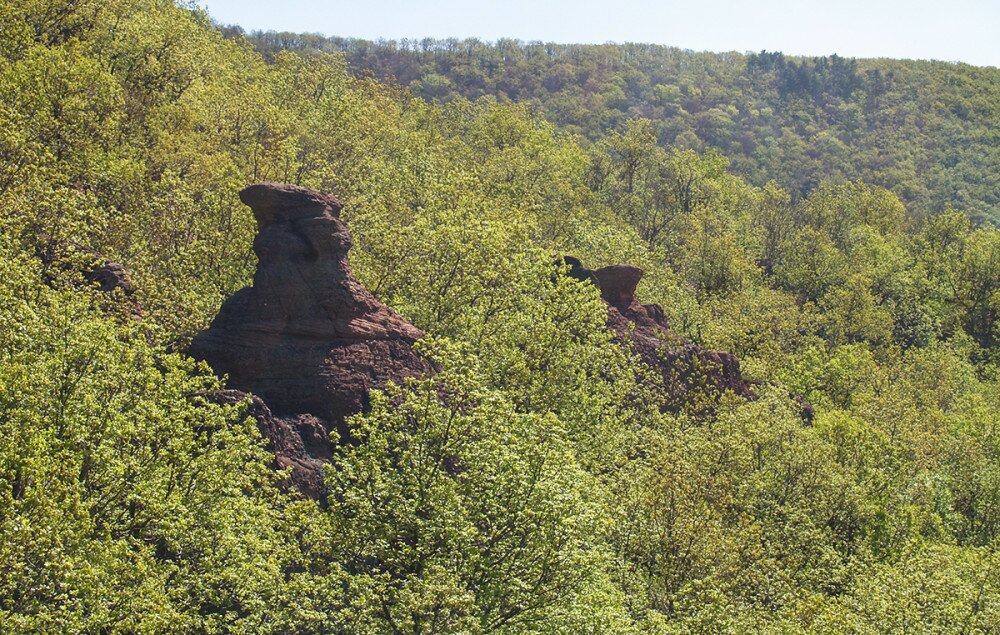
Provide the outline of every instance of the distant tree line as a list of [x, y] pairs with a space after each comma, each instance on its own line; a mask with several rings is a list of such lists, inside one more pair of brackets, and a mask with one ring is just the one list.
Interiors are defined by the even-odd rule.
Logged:
[[446, 103], [458, 96], [530, 103], [561, 128], [593, 140], [611, 130], [622, 130], [629, 119], [639, 117], [651, 119], [660, 145], [719, 150], [731, 159], [733, 170], [759, 186], [773, 179], [798, 197], [805, 196], [822, 180], [863, 180], [892, 189], [918, 214], [934, 213], [951, 205], [978, 219], [1000, 220], [1000, 189], [994, 186], [1000, 164], [1000, 69], [939, 62], [880, 59], [858, 60], [836, 56], [797, 59], [778, 52], [740, 53], [701, 53], [662, 46], [639, 44], [569, 45], [503, 39], [490, 43], [476, 39], [366, 40], [315, 35], [256, 31], [247, 36], [266, 57], [282, 49], [344, 52], [352, 72], [397, 82], [422, 97]]

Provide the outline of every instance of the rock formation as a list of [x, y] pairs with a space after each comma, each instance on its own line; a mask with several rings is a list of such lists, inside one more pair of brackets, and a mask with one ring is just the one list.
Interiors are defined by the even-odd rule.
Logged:
[[132, 296], [135, 290], [127, 271], [121, 264], [113, 261], [103, 260], [96, 263], [85, 275], [87, 282], [96, 285], [101, 292], [112, 293], [119, 288], [125, 296]]
[[299, 493], [314, 499], [322, 499], [325, 493], [322, 465], [333, 457], [326, 422], [310, 414], [286, 415], [282, 417], [276, 416], [261, 398], [235, 389], [228, 389], [209, 393], [198, 393], [190, 396], [203, 398], [212, 403], [232, 406], [248, 401], [247, 415], [254, 418], [262, 435], [267, 440], [267, 448], [276, 455], [274, 465], [277, 469], [292, 468], [291, 483]]
[[239, 198], [252, 209], [259, 225], [253, 248], [259, 260], [252, 286], [241, 290], [227, 300], [209, 329], [195, 338], [189, 353], [208, 362], [217, 373], [229, 375], [229, 387], [255, 394], [263, 400], [254, 413], [277, 455], [279, 465], [292, 465], [295, 485], [314, 496], [321, 462], [329, 457], [328, 429], [347, 437], [345, 418], [367, 408], [369, 391], [431, 370], [429, 364], [411, 346], [423, 333], [376, 299], [351, 274], [347, 258], [352, 239], [339, 217], [341, 204], [332, 196], [293, 185], [262, 182], [242, 190]]
[[[100, 252], [92, 248], [69, 241], [55, 240], [46, 235], [39, 235], [42, 244], [36, 246], [35, 252], [37, 257], [45, 266], [44, 276], [48, 283], [53, 284], [62, 276], [69, 274], [69, 281], [75, 285], [89, 285], [104, 293], [111, 294], [119, 290], [123, 296], [132, 299], [135, 289], [128, 272], [122, 264], [108, 259]], [[137, 313], [141, 313], [136, 303]]]
[[742, 377], [738, 358], [727, 352], [707, 350], [672, 333], [662, 307], [654, 304], [640, 304], [635, 297], [635, 290], [644, 273], [641, 268], [623, 264], [612, 265], [595, 270], [586, 269], [579, 260], [573, 257], [566, 257], [565, 262], [570, 268], [568, 274], [579, 280], [593, 282], [599, 289], [608, 309], [607, 324], [620, 341], [627, 344], [646, 366], [654, 371], [654, 380], [661, 385], [662, 407], [667, 410], [676, 411], [686, 408], [701, 412], [719, 399], [727, 391], [743, 397], [753, 397], [752, 385]]
[[[367, 409], [370, 390], [434, 371], [431, 364], [414, 350], [412, 344], [424, 334], [377, 300], [351, 274], [347, 258], [352, 239], [338, 216], [342, 205], [330, 195], [288, 184], [260, 183], [242, 190], [240, 199], [252, 209], [259, 226], [253, 248], [259, 260], [252, 286], [241, 290], [226, 301], [210, 328], [195, 338], [189, 353], [208, 362], [217, 373], [227, 375], [229, 390], [201, 396], [218, 403], [236, 404], [252, 392], [249, 408], [276, 457], [276, 466], [292, 468], [292, 484], [307, 497], [323, 498], [322, 465], [332, 457], [331, 431], [342, 440], [350, 440], [345, 418]], [[738, 360], [728, 353], [708, 351], [671, 334], [663, 311], [658, 305], [641, 305], [634, 295], [643, 270], [627, 265], [615, 265], [592, 271], [567, 256], [571, 276], [597, 284], [608, 307], [607, 325], [647, 364], [662, 396], [661, 408], [675, 410], [714, 404], [723, 392], [752, 396], [750, 385], [741, 377]], [[110, 287], [123, 288], [113, 267], [94, 281]]]

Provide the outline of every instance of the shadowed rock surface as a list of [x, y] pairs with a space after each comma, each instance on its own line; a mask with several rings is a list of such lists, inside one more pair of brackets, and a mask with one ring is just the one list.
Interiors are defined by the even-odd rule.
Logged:
[[[309, 476], [305, 466], [295, 462], [320, 460], [329, 455], [329, 440], [315, 438], [315, 422], [302, 423], [301, 416], [319, 418], [324, 429], [346, 434], [345, 418], [367, 408], [369, 391], [429, 371], [431, 365], [414, 351], [411, 345], [424, 334], [379, 301], [351, 275], [348, 260], [351, 238], [339, 215], [341, 204], [332, 196], [293, 185], [261, 182], [242, 190], [239, 198], [252, 209], [259, 225], [253, 248], [259, 260], [252, 286], [235, 293], [224, 305], [209, 329], [195, 338], [189, 353], [208, 362], [217, 373], [229, 375], [228, 386], [260, 396], [274, 419], [284, 421], [268, 428], [270, 419], [262, 419], [262, 428], [278, 449], [287, 448], [284, 459], [296, 470], [295, 483]], [[302, 445], [280, 441], [289, 429], [299, 435]], [[304, 452], [310, 443], [327, 448]]]
[[35, 252], [38, 258], [45, 266], [43, 275], [48, 283], [53, 284], [63, 274], [79, 275], [83, 280], [73, 279], [74, 284], [80, 283], [92, 286], [102, 293], [113, 294], [117, 291], [130, 303], [135, 317], [141, 317], [141, 308], [133, 296], [136, 290], [128, 271], [122, 264], [108, 259], [100, 252], [92, 248], [69, 241], [55, 240], [46, 235], [40, 235], [39, 239], [44, 244], [37, 246]]
[[103, 261], [94, 265], [92, 269], [85, 274], [85, 279], [89, 282], [95, 284], [101, 292], [112, 293], [118, 288], [127, 296], [134, 295], [135, 289], [124, 266], [116, 262], [110, 261]]
[[569, 275], [579, 280], [592, 282], [597, 285], [608, 308], [607, 324], [622, 342], [627, 343], [640, 360], [653, 370], [657, 381], [662, 383], [663, 395], [662, 407], [667, 410], [678, 411], [685, 408], [703, 411], [727, 392], [749, 398], [754, 396], [751, 384], [742, 377], [739, 360], [729, 352], [707, 350], [672, 333], [662, 307], [655, 304], [640, 304], [635, 297], [635, 290], [644, 273], [641, 268], [624, 264], [613, 265], [594, 270], [586, 269], [575, 257], [565, 257], [565, 261], [570, 267]]
[[235, 389], [228, 389], [209, 393], [200, 393], [196, 395], [214, 403], [233, 406], [248, 400], [246, 414], [254, 418], [262, 435], [267, 440], [267, 449], [275, 454], [274, 468], [279, 469], [292, 468], [291, 482], [284, 486], [293, 485], [297, 491], [310, 498], [321, 499], [326, 492], [323, 480], [323, 464], [332, 459], [332, 450], [325, 422], [313, 415], [302, 414], [277, 417], [261, 398]]

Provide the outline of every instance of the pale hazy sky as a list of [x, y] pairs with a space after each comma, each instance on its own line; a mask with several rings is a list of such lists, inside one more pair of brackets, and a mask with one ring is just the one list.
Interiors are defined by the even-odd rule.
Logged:
[[509, 0], [502, 2], [474, 2], [454, 0], [198, 0], [217, 21], [253, 29], [269, 29], [366, 38], [475, 37], [488, 41], [502, 37], [570, 43], [647, 42], [708, 51], [738, 51], [779, 50], [788, 54], [819, 55], [835, 53], [851, 57], [891, 57], [959, 61], [980, 65], [1000, 66], [1000, 0], [659, 0]]

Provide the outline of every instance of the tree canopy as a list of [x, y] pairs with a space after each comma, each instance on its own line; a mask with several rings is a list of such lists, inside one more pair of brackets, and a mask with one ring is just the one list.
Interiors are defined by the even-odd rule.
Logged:
[[[1000, 450], [999, 421], [1000, 233], [982, 219], [996, 215], [995, 71], [931, 63], [698, 54], [645, 46], [570, 47], [476, 42], [363, 43], [271, 34], [247, 37], [214, 24], [201, 8], [160, 0], [0, 1], [0, 621], [5, 631], [29, 633], [443, 633], [992, 632], [1000, 630]], [[439, 372], [371, 394], [371, 408], [349, 422], [356, 442], [338, 445], [325, 477], [332, 496], [322, 505], [287, 492], [245, 404], [223, 407], [204, 396], [225, 382], [185, 355], [187, 343], [253, 275], [255, 222], [236, 192], [259, 179], [288, 181], [337, 194], [354, 241], [352, 268], [371, 291], [429, 334], [420, 344]], [[643, 363], [606, 328], [607, 310], [596, 287], [563, 274], [568, 253], [593, 267], [626, 262], [645, 269], [637, 297], [661, 305], [673, 332], [701, 346], [736, 353], [757, 397], [724, 396], [713, 409], [662, 410]], [[98, 292], [85, 273], [105, 258], [123, 264], [136, 291]], [[398, 79], [403, 87], [362, 75], [365, 68]]]
[[891, 189], [918, 214], [931, 214], [950, 204], [977, 219], [1000, 219], [1000, 200], [992, 183], [1000, 166], [998, 117], [1000, 70], [963, 64], [887, 59], [846, 59], [835, 55], [811, 58], [787, 56], [779, 52], [739, 53], [705, 53], [647, 44], [576, 45], [500, 40], [491, 43], [473, 39], [374, 41], [316, 35], [254, 31], [248, 37], [265, 56], [280, 50], [343, 52], [353, 72], [399, 83], [419, 96], [441, 102], [490, 96], [502, 102], [529, 103], [559, 127], [597, 142], [610, 130], [623, 131], [629, 119], [646, 118], [653, 122], [652, 132], [662, 146], [721, 151], [731, 160], [733, 170], [759, 187], [774, 179], [796, 197], [806, 196], [823, 180], [862, 180]]

